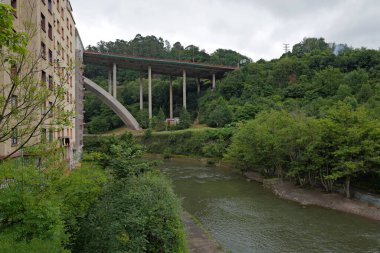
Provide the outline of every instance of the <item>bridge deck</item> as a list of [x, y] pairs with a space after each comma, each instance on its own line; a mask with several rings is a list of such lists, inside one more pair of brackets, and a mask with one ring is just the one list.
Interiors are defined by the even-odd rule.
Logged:
[[188, 77], [211, 78], [214, 73], [217, 79], [222, 78], [226, 72], [236, 70], [238, 67], [230, 67], [226, 66], [197, 63], [167, 59], [162, 59], [118, 54], [104, 53], [85, 51], [84, 54], [84, 63], [91, 63], [112, 68], [114, 62], [118, 66], [116, 67], [144, 72], [146, 72], [149, 66], [151, 67], [153, 73], [177, 76], [182, 76], [184, 69]]

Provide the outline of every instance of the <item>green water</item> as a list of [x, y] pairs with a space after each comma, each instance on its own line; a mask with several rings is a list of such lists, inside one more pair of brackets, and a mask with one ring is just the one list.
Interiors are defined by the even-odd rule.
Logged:
[[177, 194], [183, 199], [183, 206], [188, 212], [197, 217], [223, 247], [227, 250], [235, 253], [268, 252], [380, 252], [380, 223], [356, 216], [316, 207], [303, 207], [296, 203], [279, 199], [269, 191], [264, 189], [261, 184], [253, 182], [247, 182], [241, 175], [226, 168], [208, 167], [194, 160], [182, 159], [184, 160], [163, 162], [162, 169], [172, 180]]

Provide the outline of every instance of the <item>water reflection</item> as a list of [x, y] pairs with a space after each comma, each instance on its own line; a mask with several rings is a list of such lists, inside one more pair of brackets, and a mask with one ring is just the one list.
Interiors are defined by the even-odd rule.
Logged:
[[227, 168], [208, 167], [201, 163], [193, 160], [185, 159], [173, 161], [166, 161], [161, 165], [162, 169], [172, 180], [177, 194], [183, 198], [183, 205], [186, 210], [197, 217], [202, 223], [226, 249], [236, 253], [269, 252], [380, 252], [380, 223], [356, 216], [316, 207], [304, 207], [295, 203], [279, 199], [270, 192], [264, 189], [261, 184], [246, 181], [243, 177]]

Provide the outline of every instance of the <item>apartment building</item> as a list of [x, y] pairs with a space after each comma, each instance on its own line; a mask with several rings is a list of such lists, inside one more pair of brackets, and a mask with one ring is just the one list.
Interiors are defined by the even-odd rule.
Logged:
[[84, 47], [81, 38], [77, 29], [75, 31], [76, 37], [75, 35], [76, 41], [76, 50], [75, 55], [76, 53], [75, 76], [75, 109], [76, 113], [75, 122], [75, 136], [74, 153], [73, 151], [74, 157], [74, 161], [78, 161], [81, 156], [83, 148], [84, 119], [84, 109], [85, 89], [83, 79], [83, 57]]
[[[34, 138], [34, 143], [42, 140], [51, 142], [58, 141], [63, 148], [62, 159], [66, 160], [72, 169], [75, 162], [74, 154], [80, 154], [83, 143], [82, 131], [83, 127], [83, 98], [82, 65], [83, 57], [80, 55], [83, 50], [83, 45], [81, 44], [79, 34], [75, 27], [75, 22], [72, 13], [73, 11], [69, 0], [1, 0], [4, 4], [9, 4], [15, 9], [14, 16], [14, 28], [16, 31], [23, 32], [27, 29], [26, 23], [32, 23], [35, 29], [34, 33], [29, 42], [28, 49], [29, 51], [41, 56], [39, 63], [38, 79], [47, 84], [50, 89], [54, 89], [58, 84], [65, 89], [65, 98], [63, 110], [73, 112], [70, 126], [60, 129], [52, 127], [48, 120], [43, 126], [42, 124], [40, 131], [42, 132], [41, 136]], [[0, 143], [0, 158], [5, 156], [10, 153], [19, 142], [17, 135], [6, 143]], [[9, 81], [6, 75], [0, 73], [0, 80], [5, 83]], [[51, 97], [46, 103], [45, 108], [49, 108], [53, 103], [54, 97]], [[54, 113], [52, 112], [51, 118], [54, 118]], [[21, 154], [15, 154], [16, 157]]]

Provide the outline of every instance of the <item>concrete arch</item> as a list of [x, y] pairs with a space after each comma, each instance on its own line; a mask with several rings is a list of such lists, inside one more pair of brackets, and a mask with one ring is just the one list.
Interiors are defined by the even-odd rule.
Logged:
[[138, 122], [136, 120], [128, 110], [115, 98], [105, 90], [94, 82], [89, 79], [85, 77], [84, 78], [84, 82], [86, 86], [87, 89], [94, 93], [97, 97], [114, 111], [121, 119], [127, 126], [134, 130], [139, 130], [141, 129]]

